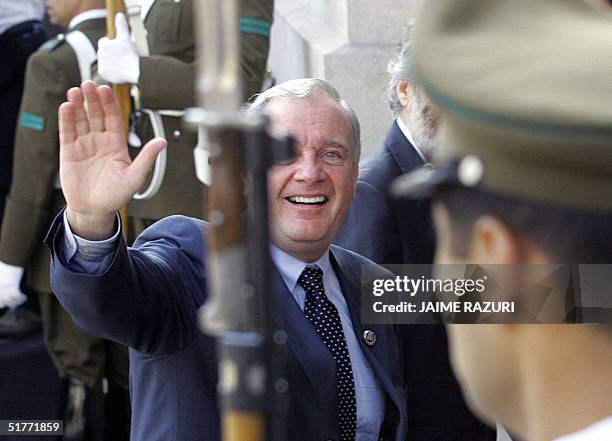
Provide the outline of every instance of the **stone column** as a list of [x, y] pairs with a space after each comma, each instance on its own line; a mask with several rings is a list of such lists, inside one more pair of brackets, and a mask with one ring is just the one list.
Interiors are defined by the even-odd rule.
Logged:
[[329, 80], [358, 114], [362, 127], [363, 156], [383, 138], [392, 120], [392, 116], [387, 104], [386, 89], [387, 80], [386, 65], [393, 55], [402, 38], [403, 28], [411, 16], [413, 0], [276, 0], [274, 25], [272, 31], [269, 66], [277, 82], [300, 77], [319, 77]]

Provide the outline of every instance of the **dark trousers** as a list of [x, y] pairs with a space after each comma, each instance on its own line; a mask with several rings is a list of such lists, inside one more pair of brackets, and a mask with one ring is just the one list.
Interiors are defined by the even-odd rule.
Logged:
[[[77, 328], [72, 319], [52, 293], [38, 293], [43, 325], [43, 334], [47, 349], [61, 377], [67, 378], [68, 388], [66, 411], [64, 415], [65, 425], [64, 441], [128, 441], [130, 429], [130, 407], [128, 387], [128, 373], [129, 365], [127, 348], [116, 343], [85, 334]], [[72, 435], [66, 433], [70, 424]]]
[[28, 57], [47, 39], [39, 22], [29, 21], [12, 27], [0, 35], [0, 225], [3, 217], [5, 200], [10, 188], [15, 130], [24, 84], [24, 78]]

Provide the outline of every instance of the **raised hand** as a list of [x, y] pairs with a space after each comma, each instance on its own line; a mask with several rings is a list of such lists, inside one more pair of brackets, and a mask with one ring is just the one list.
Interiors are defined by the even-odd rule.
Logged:
[[107, 86], [97, 87], [91, 80], [82, 84], [80, 88], [71, 88], [67, 94], [68, 102], [63, 103], [59, 109], [60, 160], [60, 177], [63, 191], [67, 204], [67, 215], [72, 229], [79, 236], [93, 240], [103, 239], [112, 236], [116, 211], [128, 203], [134, 194], [142, 187], [159, 151], [167, 146], [163, 138], [156, 138], [147, 143], [134, 161], [130, 159], [119, 106], [111, 89]]

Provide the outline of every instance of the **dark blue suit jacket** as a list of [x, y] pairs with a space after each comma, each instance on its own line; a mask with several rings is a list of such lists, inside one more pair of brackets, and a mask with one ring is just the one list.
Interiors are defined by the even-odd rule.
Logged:
[[395, 121], [389, 130], [383, 143], [361, 163], [356, 195], [346, 220], [336, 239], [335, 243], [343, 247], [354, 251], [379, 264], [404, 263], [419, 263], [428, 264], [432, 262], [435, 248], [435, 243], [428, 200], [392, 200], [388, 193], [389, 185], [396, 177], [414, 170], [424, 165], [420, 156], [403, 134]]
[[[206, 271], [204, 265], [207, 224], [195, 219], [179, 216], [166, 218], [146, 230], [129, 249], [121, 243], [108, 270], [98, 277], [71, 272], [66, 266], [59, 248], [64, 238], [61, 215], [56, 218], [47, 238], [47, 243], [52, 249], [52, 286], [61, 303], [72, 315], [78, 325], [86, 332], [130, 346], [132, 407], [132, 441], [198, 441], [219, 439], [219, 424], [216, 403], [217, 369], [213, 339], [199, 333], [196, 317], [197, 310], [205, 299]], [[335, 362], [326, 347], [285, 286], [279, 274], [275, 272], [274, 279], [281, 320], [288, 335], [288, 358], [285, 375], [290, 384], [286, 431], [288, 439], [305, 441], [338, 439]], [[370, 326], [379, 337], [373, 347], [368, 346], [359, 338], [362, 348], [386, 395], [386, 413], [382, 432], [386, 440], [403, 440], [406, 434], [405, 395], [402, 383], [399, 354], [392, 327]], [[360, 265], [368, 265], [386, 278], [390, 274], [366, 259], [349, 251], [333, 246], [331, 259], [347, 301], [357, 335], [361, 336], [364, 330], [359, 320]]]
[[[428, 200], [392, 200], [388, 193], [390, 183], [397, 177], [424, 165], [420, 156], [401, 131], [395, 121], [378, 149], [365, 160], [361, 167], [356, 196], [346, 221], [336, 241], [338, 245], [354, 251], [380, 264], [429, 264], [433, 262], [435, 243]], [[404, 376], [407, 392], [408, 441], [470, 441], [495, 440], [495, 432], [489, 429], [473, 416], [466, 406], [450, 366], [448, 355], [446, 333], [442, 325], [397, 325], [396, 329], [404, 363]]]

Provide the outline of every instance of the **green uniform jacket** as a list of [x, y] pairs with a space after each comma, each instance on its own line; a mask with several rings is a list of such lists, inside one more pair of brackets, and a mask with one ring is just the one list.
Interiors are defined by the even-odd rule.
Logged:
[[[117, 383], [127, 387], [128, 358], [126, 348], [85, 334], [78, 330], [70, 317], [52, 294], [49, 280], [50, 258], [49, 250], [43, 245], [44, 236], [54, 216], [65, 203], [61, 190], [55, 188], [59, 164], [58, 107], [65, 99], [67, 90], [82, 83], [77, 58], [71, 46], [60, 38], [48, 42], [30, 58], [26, 71], [25, 85], [17, 131], [11, 188], [4, 214], [0, 243], [0, 260], [10, 264], [26, 267], [29, 286], [38, 292], [43, 322], [45, 341], [50, 354], [61, 375], [79, 378], [91, 387], [99, 387], [102, 377], [107, 376]], [[99, 39], [105, 35], [106, 29], [105, 18], [85, 20], [73, 28], [84, 33], [96, 47]]]
[[[139, 85], [143, 107], [155, 110], [171, 109], [182, 110], [196, 105], [195, 79], [197, 68], [194, 52], [193, 0], [156, 0], [147, 16], [145, 24], [151, 56], [141, 58]], [[197, 143], [197, 134], [184, 129], [180, 118], [164, 117], [164, 127], [168, 144], [168, 162], [163, 184], [158, 193], [150, 200], [133, 200], [129, 207], [129, 216], [137, 218], [155, 220], [175, 213], [202, 218], [205, 195], [203, 185], [196, 178], [193, 155], [193, 149]], [[240, 0], [241, 62], [244, 100], [260, 91], [264, 77], [269, 47], [269, 33], [272, 20], [273, 0]], [[144, 142], [153, 136], [149, 124], [145, 121], [137, 126], [137, 131]]]
[[[59, 163], [58, 106], [65, 101], [67, 89], [80, 85], [81, 79], [76, 56], [71, 46], [60, 39], [49, 41], [30, 57], [26, 71], [24, 91], [16, 133], [12, 183], [5, 209], [0, 239], [0, 260], [9, 264], [24, 267], [28, 270], [28, 285], [39, 292], [50, 293], [49, 272], [50, 252], [43, 246], [43, 239], [52, 219], [64, 202], [61, 190], [56, 189]], [[105, 35], [105, 19], [92, 19], [80, 23], [74, 28], [83, 32], [96, 47], [97, 40]]]

